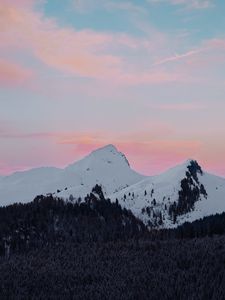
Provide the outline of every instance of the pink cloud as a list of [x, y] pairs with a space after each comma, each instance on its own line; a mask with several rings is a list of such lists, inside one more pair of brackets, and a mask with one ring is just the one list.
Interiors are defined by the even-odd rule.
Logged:
[[[18, 1], [10, 0], [1, 0], [1, 4], [4, 5], [12, 5], [17, 7], [21, 7], [23, 8], [25, 7], [29, 7], [33, 5], [35, 1], [36, 0], [22, 0]], [[37, 0], [37, 2], [39, 1], [40, 3], [40, 0]]]
[[9, 86], [20, 85], [24, 83], [26, 81], [31, 78], [33, 74], [31, 70], [27, 69], [24, 67], [18, 64], [3, 60], [0, 60], [0, 85], [5, 86]]
[[119, 72], [120, 64], [120, 58], [114, 55], [102, 53], [101, 48], [103, 48], [111, 42], [113, 38], [110, 34], [103, 34], [88, 30], [78, 31], [68, 28], [59, 28], [54, 20], [46, 19], [41, 15], [29, 9], [8, 4], [1, 7], [0, 12], [2, 17], [0, 21], [0, 27], [3, 28], [2, 33], [2, 40], [5, 42], [1, 44], [0, 49], [13, 52], [20, 50], [30, 51], [41, 61], [48, 66], [59, 70], [65, 72], [79, 76], [98, 78], [114, 77]]
[[[59, 70], [63, 73], [72, 74], [76, 76], [86, 77], [117, 82], [129, 85], [166, 82], [172, 82], [179, 79], [180, 75], [170, 71], [162, 70], [154, 70], [149, 62], [149, 68], [143, 68], [139, 67], [139, 62], [132, 61], [125, 56], [118, 54], [118, 50], [125, 48], [129, 51], [141, 52], [145, 51], [147, 56], [149, 51], [153, 51], [159, 38], [159, 45], [161, 45], [162, 34], [155, 34], [154, 40], [151, 44], [148, 39], [132, 38], [124, 34], [99, 33], [94, 31], [88, 30], [78, 31], [72, 28], [60, 28], [55, 20], [44, 17], [41, 13], [36, 12], [31, 5], [33, 1], [24, 1], [22, 5], [18, 6], [11, 2], [4, 1], [0, 9], [1, 18], [0, 20], [1, 36], [2, 44], [1, 42], [0, 50], [13, 53], [17, 51], [23, 51], [31, 54], [46, 66]], [[30, 5], [25, 5], [29, 2]]]
[[[220, 40], [207, 41], [197, 48], [181, 52], [175, 50], [180, 47], [181, 42], [179, 37], [163, 34], [151, 28], [146, 33], [148, 37], [143, 38], [132, 37], [126, 34], [116, 33], [103, 33], [90, 30], [77, 30], [73, 28], [65, 27], [60, 27], [55, 19], [48, 18], [33, 8], [37, 1], [25, 0], [18, 2], [4, 0], [0, 8], [0, 35], [1, 39], [0, 52], [9, 54], [20, 53], [32, 55], [37, 60], [41, 62], [41, 66], [54, 69], [60, 71], [62, 75], [86, 77], [114, 84], [131, 85], [156, 84], [194, 81], [196, 69], [200, 66], [205, 64], [206, 68], [211, 67], [211, 63], [216, 60], [221, 61], [224, 47], [224, 41]], [[204, 80], [204, 76], [200, 76], [201, 68], [198, 71], [198, 78]], [[186, 1], [177, 1], [176, 3], [186, 3]], [[220, 54], [215, 57], [215, 51]], [[178, 53], [174, 55], [167, 52]]]
[[225, 51], [225, 40], [223, 39], [212, 39], [210, 40], [205, 42], [207, 48], [208, 46], [209, 50], [211, 48], [217, 49], [221, 50], [219, 49], [224, 49]]
[[182, 75], [178, 73], [166, 71], [167, 70], [155, 70], [149, 69], [149, 71], [139, 72], [131, 74], [123, 74], [125, 73], [119, 74], [119, 75], [115, 80], [115, 82], [130, 85], [134, 85], [147, 84], [149, 83], [153, 84], [157, 84], [173, 82], [180, 81], [182, 77]]
[[104, 77], [107, 72], [112, 68], [116, 68], [119, 61], [119, 57], [96, 52], [101, 52], [99, 48], [104, 47], [111, 38], [110, 35], [96, 33], [92, 31], [82, 31], [78, 32], [73, 29], [67, 28], [62, 29], [58, 27], [56, 22], [52, 19], [47, 19], [42, 15], [29, 8], [25, 5], [17, 6], [10, 3], [4, 3], [0, 9], [1, 18], [0, 25], [4, 42], [3, 48], [10, 47], [12, 52], [23, 47], [26, 50], [32, 51], [36, 58], [40, 59], [45, 64], [63, 71], [68, 71], [81, 76], [98, 77]]

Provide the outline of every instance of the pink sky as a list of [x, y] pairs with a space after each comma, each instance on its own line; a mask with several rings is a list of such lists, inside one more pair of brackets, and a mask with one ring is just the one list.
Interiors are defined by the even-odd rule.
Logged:
[[[209, 171], [225, 176], [225, 123], [224, 119], [225, 101], [225, 31], [211, 29], [206, 32], [207, 25], [220, 20], [222, 8], [213, 1], [175, 1], [169, 0], [151, 1], [121, 1], [119, 6], [117, 1], [83, 1], [82, 5], [75, 1], [67, 0], [61, 5], [48, 1], [35, 1], [29, 0], [17, 1], [3, 0], [0, 9], [0, 102], [1, 106], [0, 115], [0, 174], [8, 174], [14, 171], [46, 165], [64, 166], [80, 158], [95, 149], [110, 143], [126, 154], [133, 168], [143, 173], [151, 175], [162, 171], [189, 158], [197, 159]], [[149, 14], [154, 11], [159, 17], [155, 20], [149, 21]], [[108, 15], [108, 22], [102, 17]]]

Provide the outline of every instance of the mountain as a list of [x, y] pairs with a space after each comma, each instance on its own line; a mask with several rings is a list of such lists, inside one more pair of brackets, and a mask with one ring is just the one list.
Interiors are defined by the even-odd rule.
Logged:
[[202, 170], [197, 161], [189, 159], [184, 163], [173, 168], [159, 175], [146, 178], [139, 182], [117, 193], [111, 195], [112, 200], [118, 200], [120, 204], [129, 209], [139, 218], [152, 227], [161, 227], [167, 228], [174, 227], [187, 221], [191, 222], [209, 215], [225, 211], [225, 179], [207, 173]]
[[0, 203], [2, 206], [18, 202], [31, 202], [36, 195], [45, 194], [52, 194], [57, 197], [72, 201], [84, 201], [86, 195], [90, 193], [96, 184], [101, 185], [104, 195], [115, 202], [117, 200], [121, 206], [132, 211], [135, 216], [151, 227], [164, 228], [170, 228], [175, 227], [187, 221], [193, 221], [206, 216], [225, 211], [225, 179], [209, 174], [203, 170], [196, 160], [190, 159], [183, 163], [157, 176], [144, 176], [131, 169], [128, 161], [125, 156], [112, 145], [108, 145], [90, 153], [88, 156], [62, 169], [50, 167], [40, 168], [22, 172], [18, 172], [11, 175], [0, 178]]
[[96, 184], [101, 184], [105, 194], [109, 195], [135, 183], [136, 183], [144, 178], [144, 176], [137, 173], [131, 169], [125, 156], [112, 145], [109, 145], [94, 151], [84, 158], [62, 169], [50, 167], [37, 168], [22, 172], [17, 172], [9, 176], [6, 176], [0, 179], [0, 205], [6, 205], [18, 202], [26, 203], [32, 200], [37, 195], [51, 193], [64, 198], [69, 197], [70, 194], [74, 194], [77, 198], [86, 196]]

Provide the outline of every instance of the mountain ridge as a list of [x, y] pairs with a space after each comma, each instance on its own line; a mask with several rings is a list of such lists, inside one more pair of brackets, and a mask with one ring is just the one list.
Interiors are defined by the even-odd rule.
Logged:
[[175, 227], [189, 220], [195, 220], [211, 214], [225, 211], [225, 179], [208, 173], [203, 170], [196, 160], [192, 159], [188, 159], [182, 163], [158, 175], [150, 176], [145, 176], [138, 173], [131, 168], [125, 155], [117, 150], [115, 146], [110, 144], [93, 151], [82, 159], [69, 165], [63, 169], [51, 167], [44, 167], [22, 172], [17, 172], [9, 176], [0, 178], [0, 205], [7, 205], [17, 202], [21, 202], [25, 203], [33, 200], [36, 195], [43, 194], [51, 194], [62, 199], [77, 201], [77, 199], [84, 199], [91, 191], [96, 184], [101, 185], [105, 196], [117, 202], [125, 208], [131, 210], [134, 215], [142, 220], [150, 227], [165, 228]]
[[108, 145], [92, 152], [82, 159], [75, 162], [62, 169], [53, 167], [44, 167], [31, 169], [27, 171], [13, 173], [12, 175], [4, 177], [0, 179], [0, 205], [4, 205], [11, 204], [15, 202], [27, 202], [32, 200], [37, 195], [51, 193], [56, 194], [60, 191], [74, 187], [77, 192], [81, 192], [80, 196], [85, 196], [92, 189], [94, 185], [100, 183], [105, 187], [105, 191], [109, 194], [139, 181], [145, 177], [130, 168], [129, 164], [125, 156], [112, 145]]

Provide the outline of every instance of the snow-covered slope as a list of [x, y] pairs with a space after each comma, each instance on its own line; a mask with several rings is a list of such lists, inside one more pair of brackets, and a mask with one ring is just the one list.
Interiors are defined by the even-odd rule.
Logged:
[[192, 160], [188, 160], [184, 163], [173, 168], [159, 175], [149, 177], [141, 175], [131, 169], [125, 156], [121, 153], [112, 145], [108, 145], [93, 152], [81, 160], [70, 165], [64, 169], [61, 169], [49, 167], [34, 169], [24, 172], [18, 172], [8, 176], [0, 178], [0, 205], [6, 205], [17, 202], [25, 202], [32, 201], [35, 195], [51, 193], [56, 196], [75, 201], [79, 198], [84, 199], [85, 196], [90, 193], [93, 187], [97, 184], [101, 185], [105, 196], [110, 198], [114, 201], [118, 200], [121, 205], [129, 209], [138, 217], [151, 226], [168, 228], [176, 226], [186, 221], [192, 221], [205, 216], [225, 211], [225, 179], [207, 173], [203, 171], [196, 161]]
[[110, 196], [113, 201], [117, 199], [121, 205], [129, 209], [138, 217], [148, 224], [152, 226], [168, 228], [174, 227], [187, 221], [193, 221], [205, 216], [225, 211], [225, 179], [203, 172], [201, 168], [195, 160], [188, 160], [183, 164], [175, 167], [157, 176], [149, 177], [117, 193]]
[[64, 169], [61, 169], [49, 167], [34, 169], [23, 172], [17, 172], [9, 176], [4, 177], [0, 179], [0, 205], [7, 205], [16, 202], [25, 202], [32, 201], [35, 196], [39, 194], [53, 193], [61, 197], [67, 198], [71, 194], [82, 197], [89, 193], [95, 184], [101, 184], [106, 194], [111, 194], [123, 188], [131, 185], [145, 178], [131, 169], [125, 156], [121, 153], [112, 145], [108, 145], [93, 152], [83, 159], [70, 165]]
[[72, 194], [76, 197], [83, 197], [87, 195], [92, 189], [95, 184], [100, 184], [106, 196], [114, 193], [133, 184], [142, 180], [145, 176], [141, 175], [134, 171], [130, 168], [129, 163], [124, 155], [120, 152], [112, 145], [107, 146], [94, 151], [88, 156], [78, 162], [67, 167], [65, 171], [68, 177], [68, 182], [71, 175], [74, 179], [76, 176], [76, 182], [71, 182], [70, 186], [66, 191], [65, 189], [57, 196], [67, 198]]

